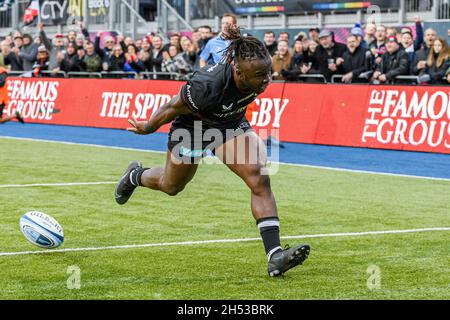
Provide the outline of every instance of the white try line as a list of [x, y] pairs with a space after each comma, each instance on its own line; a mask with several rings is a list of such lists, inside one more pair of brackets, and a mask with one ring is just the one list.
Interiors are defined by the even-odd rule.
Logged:
[[[272, 162], [275, 164], [280, 164], [282, 165], [299, 167], [316, 169], [332, 171], [356, 173], [365, 174], [387, 176], [396, 177], [417, 179], [422, 180], [426, 180], [441, 181], [450, 182], [450, 178], [443, 178], [424, 176], [391, 173], [352, 169], [312, 165], [291, 163], [281, 162]], [[44, 139], [24, 138], [8, 136], [0, 136], [0, 139], [9, 139], [29, 141], [35, 142], [54, 143], [69, 145], [84, 146], [100, 148], [122, 150], [126, 151], [141, 152], [149, 153], [166, 154], [166, 151], [148, 150], [134, 148], [111, 146], [92, 144], [61, 141], [48, 140]]]
[[[242, 238], [240, 239], [226, 239], [208, 240], [196, 241], [174, 242], [153, 243], [147, 244], [138, 244], [111, 246], [97, 247], [75, 248], [44, 250], [13, 252], [0, 252], [0, 256], [15, 256], [22, 255], [45, 254], [73, 252], [100, 251], [126, 249], [134, 249], [155, 247], [202, 245], [224, 243], [234, 243], [256, 241], [261, 241], [261, 238]], [[303, 239], [314, 238], [337, 237], [353, 237], [373, 235], [399, 234], [429, 232], [444, 231], [450, 231], [450, 227], [443, 227], [439, 228], [421, 228], [417, 229], [395, 230], [375, 231], [344, 233], [321, 234], [290, 236], [280, 237], [283, 239]]]
[[10, 184], [0, 185], [0, 188], [18, 188], [37, 187], [60, 187], [77, 186], [81, 186], [100, 185], [104, 185], [117, 184], [117, 182], [73, 182], [71, 183], [50, 183], [28, 184]]

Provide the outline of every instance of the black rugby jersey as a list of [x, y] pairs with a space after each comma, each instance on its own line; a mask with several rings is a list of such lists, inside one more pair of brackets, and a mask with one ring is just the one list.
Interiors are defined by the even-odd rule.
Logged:
[[233, 78], [232, 69], [232, 65], [225, 63], [220, 63], [215, 65], [205, 67], [194, 73], [192, 77], [181, 89], [180, 94], [181, 98], [185, 103], [193, 112], [193, 114], [178, 116], [174, 122], [175, 126], [193, 127], [194, 121], [202, 121], [202, 125], [204, 129], [213, 128], [222, 129], [234, 128], [238, 126], [244, 118], [248, 104], [255, 100], [258, 94], [254, 93], [246, 94], [240, 92], [237, 88]]

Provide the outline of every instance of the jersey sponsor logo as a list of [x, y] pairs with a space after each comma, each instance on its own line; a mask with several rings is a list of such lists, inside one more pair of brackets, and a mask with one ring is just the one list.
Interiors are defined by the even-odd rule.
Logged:
[[222, 107], [224, 111], [228, 111], [231, 110], [234, 104], [235, 103], [231, 103], [229, 106], [223, 105], [222, 106]]
[[224, 118], [232, 116], [237, 114], [240, 113], [244, 112], [246, 110], [247, 106], [245, 106], [231, 112], [219, 114], [215, 114], [213, 115], [220, 118]]
[[191, 94], [191, 85], [187, 84], [189, 85], [186, 85], [186, 95], [188, 100], [192, 107], [198, 110], [198, 108], [194, 102]]

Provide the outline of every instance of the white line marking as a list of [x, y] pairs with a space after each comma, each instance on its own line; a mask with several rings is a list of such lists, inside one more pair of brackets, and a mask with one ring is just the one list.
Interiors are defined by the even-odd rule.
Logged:
[[[352, 169], [338, 168], [334, 167], [320, 166], [301, 164], [281, 162], [273, 162], [283, 165], [299, 167], [318, 169], [332, 171], [345, 172], [366, 174], [398, 177], [407, 178], [420, 179], [424, 180], [441, 181], [450, 182], [450, 178], [442, 178], [423, 176], [401, 174], [381, 172]], [[43, 139], [23, 138], [7, 136], [0, 136], [0, 138], [20, 140], [38, 142], [52, 143], [56, 143], [70, 145], [84, 146], [111, 149], [139, 152], [152, 153], [165, 154], [165, 151], [149, 150], [122, 147], [91, 144], [79, 143], [60, 141], [47, 140]]]
[[36, 187], [55, 187], [76, 186], [81, 186], [96, 185], [100, 185], [115, 184], [118, 182], [74, 182], [72, 183], [50, 183], [30, 184], [12, 184], [0, 185], [0, 188], [17, 188]]
[[[102, 251], [106, 250], [127, 249], [132, 249], [154, 247], [179, 246], [200, 245], [222, 243], [232, 243], [256, 241], [260, 241], [260, 238], [242, 238], [240, 239], [227, 239], [209, 240], [197, 241], [175, 242], [154, 243], [146, 244], [121, 245], [115, 246], [94, 247], [78, 248], [57, 249], [49, 250], [24, 251], [20, 252], [0, 252], [0, 256], [14, 256], [21, 255], [44, 254], [69, 252]], [[440, 231], [450, 231], [450, 227], [443, 227], [439, 228], [422, 228], [416, 229], [396, 230], [374, 231], [363, 232], [343, 233], [323, 234], [288, 236], [280, 237], [283, 239], [302, 239], [313, 238], [336, 237], [347, 237], [373, 235], [398, 234]]]
[[5, 139], [20, 140], [36, 142], [54, 143], [68, 145], [85, 146], [92, 147], [109, 149], [113, 149], [129, 151], [143, 152], [154, 153], [166, 154], [166, 152], [153, 150], [149, 150], [133, 148], [122, 147], [114, 146], [100, 145], [96, 144], [80, 143], [71, 142], [41, 139], [27, 138], [18, 137], [6, 136], [0, 136], [0, 140], [1, 138]]
[[401, 174], [381, 172], [370, 171], [354, 169], [337, 168], [333, 167], [319, 166], [302, 164], [288, 163], [279, 162], [279, 164], [300, 167], [326, 170], [333, 171], [343, 172], [358, 173], [374, 175], [391, 176], [407, 178], [419, 179], [439, 181], [443, 181], [450, 182], [450, 178], [442, 178], [425, 176], [421, 176]]

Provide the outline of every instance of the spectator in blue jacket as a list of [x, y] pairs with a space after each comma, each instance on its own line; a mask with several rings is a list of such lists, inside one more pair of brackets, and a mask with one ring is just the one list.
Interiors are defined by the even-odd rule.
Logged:
[[216, 38], [210, 39], [201, 53], [200, 58], [200, 67], [203, 67], [207, 65], [213, 65], [221, 61], [226, 50], [231, 42], [223, 37], [227, 35], [227, 29], [232, 26], [237, 24], [237, 17], [233, 14], [227, 14], [223, 15], [222, 22], [222, 31]]

